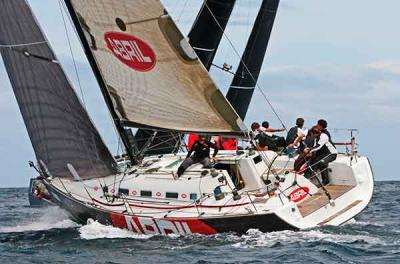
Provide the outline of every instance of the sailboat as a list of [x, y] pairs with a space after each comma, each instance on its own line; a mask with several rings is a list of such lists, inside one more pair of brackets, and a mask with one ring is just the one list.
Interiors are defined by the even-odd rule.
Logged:
[[[200, 42], [191, 45], [178, 29], [174, 22], [159, 0], [132, 1], [128, 0], [64, 0], [66, 5], [130, 160], [130, 164], [121, 168], [107, 148], [71, 85], [25, 0], [0, 0], [0, 50], [37, 159], [36, 168], [54, 203], [68, 211], [73, 219], [81, 223], [93, 220], [140, 234], [185, 235], [196, 233], [208, 235], [224, 232], [246, 233], [250, 228], [266, 232], [285, 230], [297, 230], [325, 225], [341, 225], [352, 219], [364, 210], [372, 197], [374, 183], [372, 170], [367, 157], [359, 155], [355, 150], [339, 156], [329, 167], [330, 184], [321, 187], [302, 173], [293, 169], [294, 157], [271, 151], [260, 151], [255, 148], [219, 151], [213, 169], [205, 169], [199, 164], [192, 165], [178, 180], [174, 176], [186, 153], [175, 152], [145, 156], [133, 146], [134, 138], [128, 131], [133, 127], [158, 132], [168, 133], [176, 138], [188, 133], [214, 135], [254, 141], [243, 122], [255, 83], [259, 62], [253, 67], [247, 56], [257, 56], [257, 50], [247, 48], [238, 70], [244, 72], [241, 78], [235, 78], [227, 99], [209, 76], [203, 55], [212, 63], [213, 54], [221, 34], [217, 34], [211, 48], [202, 47]], [[267, 21], [272, 22], [266, 27], [271, 29], [279, 1], [264, 0], [258, 15], [248, 45], [263, 47], [258, 52], [265, 53], [270, 31], [260, 40], [256, 32]], [[202, 9], [214, 18], [207, 0]], [[224, 25], [217, 23], [218, 28], [223, 31]], [[209, 1], [231, 3], [235, 1]]]

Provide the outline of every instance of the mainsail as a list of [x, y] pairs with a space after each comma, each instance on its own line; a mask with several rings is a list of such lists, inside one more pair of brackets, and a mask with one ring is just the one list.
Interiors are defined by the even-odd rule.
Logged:
[[225, 29], [230, 17], [235, 4], [236, 0], [206, 0], [204, 3], [188, 36], [191, 44], [199, 58], [207, 69], [209, 70], [213, 61]]
[[108, 92], [112, 99], [113, 107], [125, 125], [145, 128], [164, 129], [187, 132], [214, 133], [218, 134], [241, 135], [245, 129], [241, 120], [211, 79], [189, 44], [179, 31], [159, 0], [144, 0], [140, 1], [118, 0], [89, 0], [85, 1], [71, 0], [65, 0], [73, 18], [79, 19], [80, 26], [77, 30], [83, 30], [85, 37], [83, 41], [87, 42]]
[[245, 118], [259, 75], [264, 59], [276, 15], [279, 4], [279, 0], [263, 0], [262, 4], [257, 17], [239, 66], [226, 96], [228, 100], [242, 119]]
[[[190, 45], [193, 47], [197, 55], [207, 70], [209, 70], [211, 66], [227, 24], [235, 4], [236, 0], [205, 0], [188, 35]], [[140, 129], [136, 132], [135, 137], [138, 150], [144, 150], [144, 154], [165, 154], [174, 152], [179, 150], [180, 144], [184, 135], [173, 131], [157, 131]]]
[[13, 89], [39, 164], [43, 170], [56, 177], [63, 177], [72, 178], [75, 172], [84, 179], [107, 176], [116, 173], [116, 168], [114, 159], [107, 149], [66, 77], [49, 44], [39, 27], [30, 9], [25, 0], [0, 0], [0, 51], [12, 85]]

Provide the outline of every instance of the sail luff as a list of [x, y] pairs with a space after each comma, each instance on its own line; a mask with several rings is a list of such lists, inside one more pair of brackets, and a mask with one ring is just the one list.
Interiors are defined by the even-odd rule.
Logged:
[[234, 108], [242, 120], [245, 118], [261, 70], [268, 45], [279, 3], [279, 0], [263, 0], [261, 7], [259, 11], [247, 44], [244, 52], [242, 56], [240, 64], [226, 96], [228, 100]]
[[64, 0], [66, 6], [68, 10], [77, 32], [86, 56], [92, 69], [103, 96], [105, 98], [106, 104], [109, 110], [114, 122], [116, 128], [121, 138], [122, 142], [131, 161], [131, 162], [135, 163], [136, 161], [135, 154], [133, 148], [125, 131], [123, 123], [115, 108], [113, 103], [112, 98], [103, 79], [101, 71], [91, 51], [90, 46], [86, 38], [78, 17], [73, 8], [73, 6], [70, 0]]
[[41, 29], [38, 24], [30, 8], [25, 0], [0, 0], [0, 51], [19, 107], [38, 162], [41, 168], [47, 171], [56, 177], [72, 178], [71, 167], [84, 179], [103, 177], [116, 173], [115, 161], [105, 145], [72, 87]]

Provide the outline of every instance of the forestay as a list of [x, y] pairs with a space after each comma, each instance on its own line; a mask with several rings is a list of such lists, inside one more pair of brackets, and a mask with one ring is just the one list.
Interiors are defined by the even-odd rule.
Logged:
[[197, 57], [195, 53], [158, 0], [143, 0], [139, 1], [119, 0], [67, 0], [67, 4], [76, 14], [85, 33], [85, 37], [93, 54], [116, 110], [125, 123], [130, 126], [168, 129], [179, 131], [231, 134], [242, 134], [244, 129], [243, 123], [209, 76], [206, 70]]

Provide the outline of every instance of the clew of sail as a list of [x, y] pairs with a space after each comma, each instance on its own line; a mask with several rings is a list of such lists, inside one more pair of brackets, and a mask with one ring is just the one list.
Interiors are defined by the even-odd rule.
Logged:
[[119, 118], [123, 120], [125, 125], [145, 128], [166, 129], [175, 131], [241, 135], [245, 129], [241, 120], [211, 79], [206, 70], [197, 57], [194, 51], [165, 10], [159, 0], [144, 0], [140, 1], [118, 0], [90, 0], [86, 1], [66, 0], [67, 6], [79, 18], [80, 26], [85, 34], [85, 40], [89, 45], [98, 69], [107, 88], [107, 92], [111, 96], [114, 110], [118, 112]]
[[72, 178], [75, 173], [84, 179], [108, 176], [116, 172], [115, 161], [105, 145], [66, 77], [63, 71], [25, 0], [0, 0], [0, 51], [16, 98], [38, 161], [42, 169], [56, 177]]

